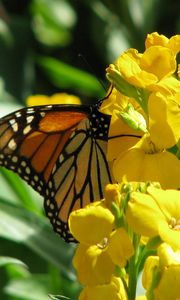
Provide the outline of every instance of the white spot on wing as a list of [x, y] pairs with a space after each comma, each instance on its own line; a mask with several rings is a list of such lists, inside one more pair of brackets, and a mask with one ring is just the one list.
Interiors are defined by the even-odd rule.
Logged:
[[53, 213], [52, 212], [48, 212], [47, 216], [48, 215], [50, 217], [54, 216], [53, 215]]
[[21, 113], [20, 112], [16, 112], [15, 115], [17, 118], [21, 117]]
[[37, 175], [35, 175], [34, 178], [35, 181], [37, 182], [39, 179]]
[[26, 119], [27, 124], [31, 123], [34, 118], [33, 114], [32, 116], [27, 116]]
[[28, 125], [24, 128], [23, 133], [24, 135], [28, 133], [29, 133], [30, 129], [31, 131], [31, 127], [32, 126]]
[[47, 114], [45, 112], [40, 112], [41, 117], [43, 117]]
[[16, 123], [15, 122], [12, 126], [13, 131], [16, 132], [18, 131], [18, 124]]
[[18, 157], [17, 156], [13, 156], [12, 158], [12, 162], [16, 163], [18, 161]]
[[52, 202], [50, 205], [50, 209], [54, 210], [52, 209], [54, 209], [54, 204]]
[[49, 181], [48, 185], [50, 189], [51, 187], [52, 189], [52, 181]]
[[15, 150], [17, 146], [17, 145], [14, 139], [11, 139], [9, 143], [8, 142], [8, 146], [11, 150]]
[[49, 206], [50, 205], [50, 201], [49, 198], [46, 202], [46, 205]]
[[10, 121], [9, 119], [9, 123], [12, 125], [16, 123], [16, 120], [15, 119], [11, 119]]
[[29, 114], [34, 113], [34, 108], [28, 108], [26, 113]]
[[27, 166], [25, 170], [26, 174], [30, 174], [31, 172], [30, 168], [28, 167]]
[[21, 164], [23, 167], [26, 167], [26, 161], [22, 161]]

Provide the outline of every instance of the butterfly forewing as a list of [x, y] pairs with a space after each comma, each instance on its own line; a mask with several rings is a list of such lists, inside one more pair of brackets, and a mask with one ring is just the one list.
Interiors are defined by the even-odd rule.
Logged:
[[54, 105], [52, 106], [45, 106], [26, 108], [9, 115], [0, 120], [0, 164], [17, 173], [45, 198], [45, 210], [55, 230], [67, 241], [73, 240], [68, 229], [68, 217], [70, 212], [83, 206], [92, 201], [102, 199], [105, 185], [112, 180], [106, 158], [106, 152], [108, 132], [110, 117], [100, 113], [95, 106], [73, 105]]

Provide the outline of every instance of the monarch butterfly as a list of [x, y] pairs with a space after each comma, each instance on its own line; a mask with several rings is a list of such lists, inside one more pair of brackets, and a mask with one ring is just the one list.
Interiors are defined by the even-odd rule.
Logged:
[[66, 242], [74, 241], [68, 229], [68, 217], [71, 211], [84, 206], [89, 202], [94, 200], [103, 198], [103, 191], [106, 184], [112, 181], [109, 167], [106, 158], [106, 152], [110, 120], [110, 116], [102, 113], [98, 110], [99, 104], [91, 105], [47, 105], [24, 108], [0, 119], [0, 165], [15, 172], [20, 176], [33, 188], [44, 197], [44, 205], [46, 214], [52, 224], [55, 231], [61, 235]]

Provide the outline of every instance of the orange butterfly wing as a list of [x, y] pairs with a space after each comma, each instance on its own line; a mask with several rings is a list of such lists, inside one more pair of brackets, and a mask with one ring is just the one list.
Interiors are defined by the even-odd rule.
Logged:
[[106, 153], [107, 135], [109, 124], [109, 117], [98, 112], [96, 108], [92, 112], [92, 106], [66, 105], [47, 106], [26, 108], [9, 115], [0, 120], [0, 165], [1, 165], [17, 173], [45, 198], [45, 210], [55, 230], [67, 241], [71, 241], [71, 236], [68, 230], [68, 226], [67, 222], [70, 211], [83, 206], [89, 202], [103, 197], [103, 191], [105, 184], [111, 181], [111, 177], [105, 155]]

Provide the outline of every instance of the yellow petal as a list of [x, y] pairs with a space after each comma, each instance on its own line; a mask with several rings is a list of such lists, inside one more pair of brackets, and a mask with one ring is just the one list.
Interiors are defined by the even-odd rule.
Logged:
[[158, 34], [157, 32], [153, 32], [153, 33], [147, 35], [147, 39], [146, 37], [145, 43], [146, 49], [152, 46], [158, 46], [156, 45], [167, 47], [169, 42], [169, 40], [166, 36]]
[[69, 227], [72, 234], [76, 239], [82, 243], [89, 245], [93, 245], [99, 243], [104, 239], [102, 238], [108, 237], [111, 232], [113, 227], [114, 217], [110, 211], [108, 209], [101, 206], [101, 202], [99, 205], [90, 205], [85, 207], [85, 208], [74, 211], [70, 214], [69, 221]]
[[113, 273], [115, 268], [115, 266], [111, 259], [106, 251], [104, 251], [96, 246], [90, 246], [90, 247], [80, 244], [77, 249], [75, 255], [73, 259], [73, 264], [76, 270], [78, 279], [80, 283], [87, 285], [92, 285], [105, 284], [110, 282]]
[[180, 50], [180, 35], [176, 35], [172, 36], [169, 40], [166, 36], [162, 35], [160, 35], [156, 32], [153, 32], [153, 33], [147, 35], [147, 37], [145, 43], [146, 49], [152, 46], [157, 46], [157, 45], [166, 47], [170, 49], [173, 53], [175, 56]]
[[81, 103], [80, 98], [73, 95], [71, 95], [64, 93], [58, 93], [51, 96], [41, 95], [37, 95], [29, 96], [26, 101], [28, 106], [49, 105], [56, 104], [79, 104]]
[[[175, 252], [173, 250], [170, 246], [164, 243], [158, 248], [159, 262], [159, 266], [162, 272], [160, 280], [157, 286], [154, 290], [154, 299], [157, 300], [178, 300], [180, 296], [179, 290], [180, 282], [180, 253], [179, 251]], [[169, 288], [172, 287], [174, 288]]]
[[123, 152], [136, 144], [139, 139], [142, 135], [142, 131], [132, 129], [129, 125], [124, 122], [118, 115], [118, 111], [114, 110], [112, 115], [109, 132], [108, 148], [107, 153], [107, 157], [108, 161], [111, 161], [117, 158], [121, 152]]
[[180, 161], [176, 156], [171, 153], [165, 151], [161, 152], [153, 152], [150, 154], [152, 150], [150, 146], [148, 154], [148, 147], [137, 143], [137, 148], [135, 146], [126, 151], [119, 155], [119, 157], [115, 161], [113, 165], [113, 175], [117, 182], [121, 182], [125, 175], [128, 181], [150, 181], [159, 182], [163, 188], [175, 188], [175, 189], [180, 187]]
[[152, 198], [152, 197], [146, 194], [139, 193], [137, 192], [133, 192], [130, 197], [130, 199], [128, 202], [126, 213], [126, 218], [129, 225], [135, 233], [146, 236], [150, 236], [149, 237], [158, 235], [159, 231], [159, 223], [162, 221], [166, 221], [166, 219], [160, 208]]
[[180, 248], [176, 251], [173, 250], [168, 244], [164, 243], [162, 243], [158, 248], [158, 255], [160, 258], [160, 264], [161, 268], [165, 269], [163, 268], [169, 267], [173, 265], [175, 266], [179, 266], [180, 269]]
[[155, 270], [158, 269], [159, 265], [159, 257], [157, 256], [150, 256], [146, 259], [145, 263], [142, 276], [142, 283], [144, 288], [147, 289], [151, 286], [152, 281], [154, 273]]
[[[119, 58], [116, 64], [120, 72], [125, 79], [131, 84], [135, 86], [144, 88], [149, 85], [155, 83], [158, 79], [156, 75], [149, 71], [149, 67], [148, 70], [143, 70], [140, 65], [141, 59], [142, 59], [140, 54], [134, 49], [129, 49], [129, 50], [123, 53]], [[145, 59], [141, 62], [143, 63]]]
[[174, 190], [164, 190], [155, 188], [151, 186], [147, 189], [148, 194], [152, 197], [159, 207], [164, 215], [165, 219], [159, 223], [159, 230], [158, 228], [159, 235], [163, 241], [175, 248], [180, 249], [180, 191]]
[[80, 295], [79, 300], [124, 300], [128, 300], [128, 298], [123, 284], [121, 279], [116, 277], [113, 277], [110, 283], [105, 285], [87, 286], [84, 288]]
[[[165, 149], [170, 148], [175, 145], [178, 141], [180, 137], [180, 99], [178, 99], [178, 94], [169, 96], [165, 95], [161, 93], [152, 93], [149, 98], [148, 104], [150, 119], [149, 129], [151, 137], [152, 142], [159, 148]], [[180, 98], [180, 93], [179, 96]]]
[[177, 55], [180, 50], [180, 35], [175, 35], [173, 36], [169, 39], [169, 41], [168, 46], [174, 54], [175, 55]]
[[174, 76], [171, 76], [164, 78], [158, 82], [149, 86], [148, 89], [149, 91], [154, 92], [159, 92], [165, 95], [166, 96], [171, 96], [171, 97], [177, 93], [180, 93], [180, 84], [178, 78], [177, 80]]
[[133, 255], [134, 251], [132, 243], [126, 231], [122, 228], [119, 228], [117, 229], [111, 233], [107, 250], [114, 264], [115, 264], [121, 267], [125, 267], [126, 264], [128, 259]]
[[146, 50], [143, 54], [140, 63], [140, 67], [147, 72], [156, 76], [159, 80], [166, 76], [166, 77], [171, 75], [175, 72], [176, 68], [176, 60], [171, 50], [165, 47], [159, 46], [154, 46], [147, 49]]
[[127, 207], [126, 215], [128, 223], [135, 232], [142, 235], [148, 236], [152, 236], [159, 235], [161, 239], [172, 246], [176, 248], [180, 248], [180, 191], [172, 190], [163, 190], [150, 186], [147, 190], [148, 194], [149, 195], [135, 192], [132, 193], [129, 201]]
[[180, 191], [176, 190], [165, 190], [153, 187], [154, 186], [149, 186], [147, 189], [148, 194], [150, 195], [161, 209], [166, 216], [168, 221], [173, 217], [177, 220], [180, 220]]
[[159, 285], [155, 288], [154, 293], [154, 300], [179, 300], [180, 298], [180, 289], [179, 291], [180, 283], [180, 265], [178, 266], [173, 266], [164, 270], [164, 272], [161, 278]]
[[112, 206], [112, 202], [113, 202], [119, 207], [120, 207], [121, 197], [120, 190], [120, 186], [121, 188], [120, 184], [108, 184], [107, 186], [106, 184], [105, 191], [105, 203], [106, 207], [110, 209], [111, 211]]
[[[99, 110], [100, 110], [100, 112], [107, 114], [112, 115], [114, 109], [116, 109], [120, 110], [125, 108], [128, 102], [128, 97], [127, 97], [123, 95], [115, 88], [113, 88], [111, 92], [110, 91], [110, 89], [107, 93], [107, 95], [109, 95], [109, 97], [103, 101]], [[110, 93], [110, 95], [108, 94]]]
[[[148, 290], [147, 294], [151, 295], [152, 299], [157, 300], [179, 300], [180, 292], [179, 294], [180, 278], [180, 252], [174, 252], [167, 244], [163, 243], [158, 249], [158, 256], [148, 257], [145, 263], [142, 280], [143, 282], [143, 286]], [[154, 280], [155, 278], [155, 274], [158, 274], [157, 279], [156, 285]], [[154, 281], [154, 289], [152, 289], [152, 284]]]
[[170, 245], [175, 249], [180, 249], [180, 229], [176, 231], [171, 228], [170, 228], [168, 223], [163, 222], [159, 227], [159, 234], [162, 240]]

